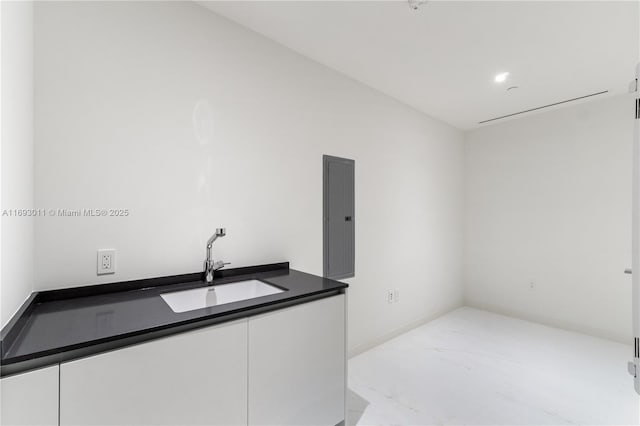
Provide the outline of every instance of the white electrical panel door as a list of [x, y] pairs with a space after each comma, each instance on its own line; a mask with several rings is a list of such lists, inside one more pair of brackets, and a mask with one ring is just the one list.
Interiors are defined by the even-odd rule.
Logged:
[[247, 319], [209, 327], [61, 364], [60, 369], [60, 425], [104, 425], [182, 425], [247, 425]]
[[345, 354], [345, 295], [339, 295], [249, 318], [249, 425], [307, 426], [333, 426], [344, 420], [345, 382], [346, 359]]
[[45, 426], [58, 426], [58, 402], [59, 366], [55, 365], [50, 367], [23, 373], [0, 379], [0, 425], [7, 426], [32, 425]]
[[636, 66], [635, 99], [635, 117], [633, 151], [633, 167], [632, 222], [632, 266], [631, 264], [632, 280], [633, 333], [634, 341], [634, 357], [632, 362], [629, 367], [629, 372], [635, 376], [635, 389], [640, 395], [640, 86], [640, 63]]

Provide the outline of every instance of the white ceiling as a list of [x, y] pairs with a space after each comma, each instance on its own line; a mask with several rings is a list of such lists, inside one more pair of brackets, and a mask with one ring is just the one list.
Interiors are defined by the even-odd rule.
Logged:
[[[475, 128], [480, 121], [606, 90], [610, 92], [592, 99], [626, 92], [638, 61], [640, 16], [637, 1], [430, 1], [415, 11], [404, 1], [232, 1], [228, 2], [199, 2], [215, 12], [282, 44], [299, 53], [349, 76], [441, 120], [463, 129]], [[495, 73], [509, 71], [511, 75], [503, 85], [493, 82]], [[506, 92], [507, 87], [515, 85], [520, 88]]]

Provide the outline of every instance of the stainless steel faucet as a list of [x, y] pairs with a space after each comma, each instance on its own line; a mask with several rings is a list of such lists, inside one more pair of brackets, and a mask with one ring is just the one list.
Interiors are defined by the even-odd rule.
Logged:
[[206, 259], [204, 263], [205, 280], [208, 285], [211, 285], [213, 282], [213, 276], [215, 271], [224, 267], [225, 263], [222, 261], [218, 261], [214, 262], [212, 258], [212, 247], [213, 243], [217, 238], [226, 236], [226, 228], [217, 228], [215, 232], [209, 239], [207, 242], [206, 251]]

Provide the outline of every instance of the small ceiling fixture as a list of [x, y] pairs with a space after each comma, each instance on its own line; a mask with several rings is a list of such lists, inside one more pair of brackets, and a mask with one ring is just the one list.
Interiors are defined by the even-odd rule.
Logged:
[[428, 2], [425, 0], [408, 0], [409, 7], [413, 10], [417, 10], [424, 4]]
[[495, 82], [498, 83], [502, 83], [506, 80], [509, 75], [509, 72], [503, 72], [498, 74], [497, 74], [494, 79]]

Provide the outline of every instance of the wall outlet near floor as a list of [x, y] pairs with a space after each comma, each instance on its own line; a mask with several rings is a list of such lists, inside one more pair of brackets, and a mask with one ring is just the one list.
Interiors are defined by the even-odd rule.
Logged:
[[387, 291], [387, 303], [391, 304], [392, 303], [398, 302], [399, 298], [399, 290], [397, 289], [390, 289], [388, 290]]
[[115, 267], [115, 263], [116, 251], [113, 249], [101, 249], [97, 251], [97, 275], [112, 274], [116, 271]]
[[387, 290], [387, 303], [391, 304], [392, 303], [394, 302], [394, 291], [392, 290]]

